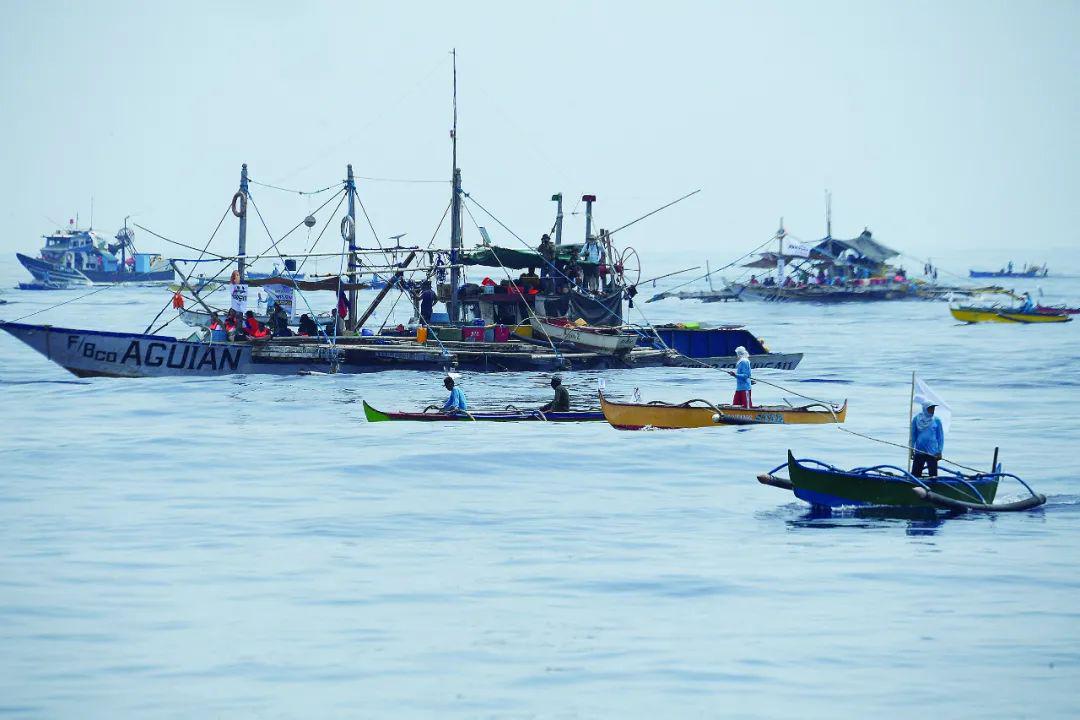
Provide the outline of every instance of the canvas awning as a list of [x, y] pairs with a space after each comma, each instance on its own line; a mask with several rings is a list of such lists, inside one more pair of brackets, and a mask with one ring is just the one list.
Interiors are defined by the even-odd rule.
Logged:
[[[523, 270], [531, 267], [540, 270], [544, 265], [544, 261], [539, 252], [525, 248], [513, 249], [491, 245], [462, 250], [459, 257], [461, 264], [469, 266], [502, 267], [509, 269]], [[581, 244], [562, 244], [556, 248], [556, 259], [566, 262], [576, 258], [581, 248]], [[579, 264], [587, 264], [579, 260]]]
[[850, 250], [862, 257], [876, 263], [883, 263], [900, 253], [874, 240], [869, 230], [865, 230], [857, 238], [846, 240], [828, 237], [818, 243], [813, 249], [813, 253], [818, 253], [828, 258], [836, 259], [846, 250]]

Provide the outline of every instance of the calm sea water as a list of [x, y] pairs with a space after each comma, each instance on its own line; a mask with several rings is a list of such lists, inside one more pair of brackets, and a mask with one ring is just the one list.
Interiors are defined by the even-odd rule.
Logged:
[[[942, 303], [826, 307], [666, 302], [641, 306], [650, 319], [744, 323], [775, 350], [807, 353], [798, 371], [758, 373], [807, 396], [851, 400], [847, 428], [893, 441], [905, 440], [910, 374], [915, 369], [954, 406], [946, 456], [986, 467], [997, 444], [1004, 464], [1050, 497], [1044, 509], [1022, 514], [921, 520], [813, 517], [792, 495], [757, 484], [754, 476], [783, 462], [787, 451], [847, 466], [903, 461], [903, 452], [824, 426], [619, 433], [605, 425], [366, 424], [360, 399], [386, 409], [415, 409], [444, 398], [438, 373], [170, 380], [77, 380], [7, 335], [0, 336], [0, 715], [31, 718], [604, 717], [1072, 717], [1080, 711], [1080, 502], [1074, 450], [1080, 440], [1080, 322], [1057, 326], [957, 326]], [[601, 376], [612, 394], [669, 400], [729, 397], [732, 381], [714, 370], [652, 370], [567, 374], [576, 403], [590, 403]], [[117, 288], [37, 316], [38, 320], [83, 327], [140, 330], [168, 298], [162, 289]], [[542, 403], [550, 393], [545, 375], [464, 375], [461, 382], [473, 406]], [[7, 291], [0, 316], [11, 319], [78, 294]], [[1080, 279], [1040, 281], [1048, 301], [1080, 301]], [[758, 384], [757, 401], [779, 400], [785, 393]]]

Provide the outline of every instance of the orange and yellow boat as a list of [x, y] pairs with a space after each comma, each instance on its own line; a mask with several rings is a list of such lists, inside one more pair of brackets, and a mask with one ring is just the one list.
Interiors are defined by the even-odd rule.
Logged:
[[978, 323], [989, 322], [1023, 324], [1050, 323], [1057, 323], [1070, 322], [1072, 319], [1066, 310], [1045, 309], [1026, 312], [993, 306], [989, 307], [959, 306], [961, 307], [950, 307], [950, 312], [955, 319], [965, 323]]
[[783, 405], [754, 406], [747, 408], [723, 404], [714, 404], [704, 400], [697, 399], [678, 404], [655, 402], [645, 404], [613, 402], [600, 393], [600, 405], [605, 418], [616, 429], [637, 430], [645, 428], [668, 429], [711, 427], [722, 425], [768, 424], [809, 424], [842, 423], [846, 420], [847, 404], [846, 399], [841, 405], [816, 403], [801, 406]]

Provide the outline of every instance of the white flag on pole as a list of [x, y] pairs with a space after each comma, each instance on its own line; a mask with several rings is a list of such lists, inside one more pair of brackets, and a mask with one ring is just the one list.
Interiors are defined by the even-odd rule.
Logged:
[[947, 433], [949, 429], [951, 421], [952, 413], [950, 406], [944, 402], [940, 395], [931, 388], [923, 381], [915, 377], [914, 400], [915, 404], [921, 409], [923, 404], [931, 404], [936, 405], [935, 415], [941, 422], [943, 431]]

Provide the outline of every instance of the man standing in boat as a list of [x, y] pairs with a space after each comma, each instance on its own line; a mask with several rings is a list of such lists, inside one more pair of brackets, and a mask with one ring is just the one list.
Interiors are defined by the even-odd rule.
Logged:
[[928, 402], [923, 404], [922, 412], [915, 416], [912, 421], [910, 437], [910, 445], [913, 450], [911, 475], [921, 478], [924, 468], [927, 469], [930, 477], [936, 477], [938, 473], [938, 462], [942, 455], [944, 439], [944, 433], [941, 420], [934, 415], [936, 405]]
[[420, 316], [425, 326], [430, 325], [432, 313], [437, 296], [433, 289], [430, 281], [425, 281], [420, 296]]
[[752, 382], [751, 375], [751, 367], [748, 351], [742, 346], [738, 346], [735, 351], [737, 359], [735, 371], [728, 371], [736, 380], [736, 389], [732, 402], [732, 406], [748, 408], [752, 407], [751, 390]]
[[581, 261], [584, 279], [586, 287], [590, 292], [597, 293], [599, 289], [599, 267], [604, 259], [603, 251], [595, 236], [590, 236], [581, 250], [579, 257]]
[[551, 378], [550, 384], [553, 389], [555, 394], [553, 400], [539, 408], [541, 412], [570, 412], [570, 397], [568, 391], [562, 384], [561, 378], [557, 375]]
[[553, 275], [556, 255], [555, 247], [551, 240], [550, 235], [544, 234], [541, 239], [541, 242], [537, 250], [542, 259], [540, 271], [540, 277], [545, 278]]

